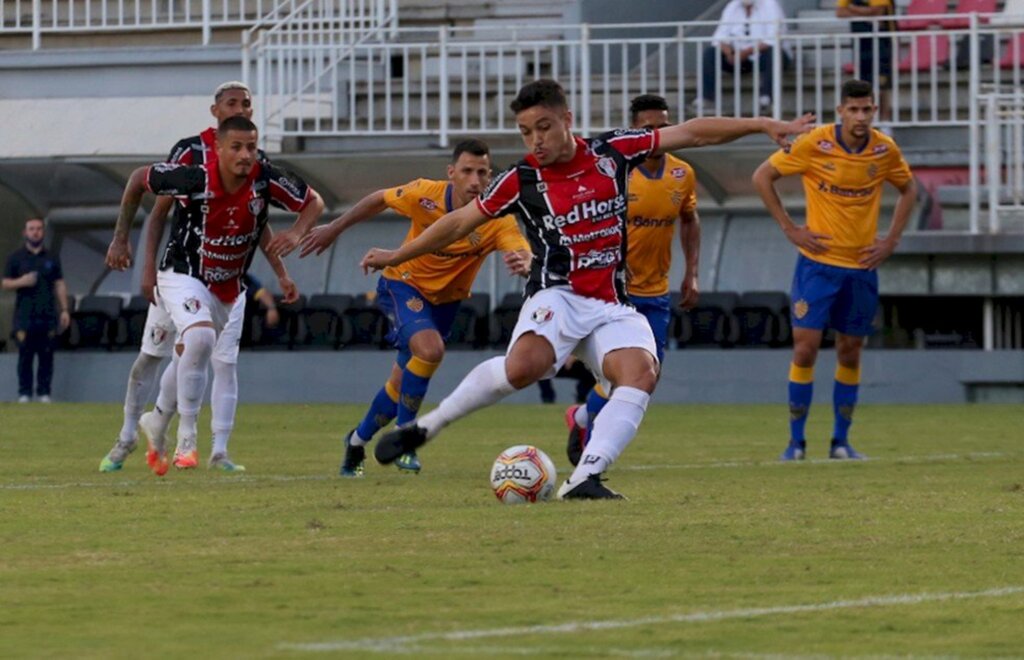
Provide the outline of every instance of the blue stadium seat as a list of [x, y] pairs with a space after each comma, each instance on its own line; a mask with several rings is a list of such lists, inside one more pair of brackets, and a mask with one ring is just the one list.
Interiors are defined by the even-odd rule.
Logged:
[[85, 295], [80, 301], [77, 308], [71, 315], [71, 322], [66, 336], [66, 347], [72, 349], [100, 349], [111, 350], [115, 345], [118, 327], [118, 322], [124, 302], [120, 296]]
[[447, 344], [452, 348], [481, 348], [487, 346], [490, 342], [491, 335], [490, 326], [490, 295], [486, 293], [474, 293], [467, 299], [462, 301], [453, 323]]
[[736, 344], [738, 333], [738, 327], [733, 313], [739, 302], [739, 295], [734, 292], [713, 292], [701, 294], [697, 304], [693, 309], [682, 311], [677, 318], [677, 325], [673, 334], [679, 348], [690, 347], [727, 347]]
[[[295, 303], [286, 304], [278, 296], [276, 302], [280, 322], [274, 327], [268, 326], [266, 322], [266, 312], [260, 305], [258, 310], [254, 310], [251, 318], [252, 330], [252, 348], [259, 350], [287, 350], [292, 348], [296, 334], [299, 314], [305, 307], [307, 298], [302, 294]], [[258, 303], [251, 306], [257, 307]]]
[[351, 307], [344, 312], [344, 316], [348, 319], [352, 330], [350, 345], [369, 346], [380, 348], [388, 348], [385, 338], [387, 329], [387, 323], [383, 314], [368, 298], [364, 293], [356, 296]]
[[748, 292], [741, 295], [734, 312], [739, 328], [738, 345], [752, 347], [781, 347], [791, 343], [792, 337], [789, 308], [790, 302], [788, 294], [781, 292]]
[[308, 303], [298, 316], [298, 327], [294, 345], [295, 349], [317, 350], [336, 349], [351, 341], [352, 330], [345, 312], [353, 305], [353, 296], [345, 294], [315, 294], [309, 298]]

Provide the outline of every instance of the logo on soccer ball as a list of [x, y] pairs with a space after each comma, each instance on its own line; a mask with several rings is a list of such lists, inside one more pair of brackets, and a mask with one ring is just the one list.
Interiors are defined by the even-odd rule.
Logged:
[[596, 163], [596, 167], [600, 173], [609, 178], [614, 178], [617, 171], [617, 166], [614, 160], [609, 157], [601, 157]]
[[671, 169], [671, 174], [674, 178], [679, 179], [683, 179], [686, 173], [685, 168], [681, 167]]
[[533, 312], [531, 316], [532, 320], [536, 323], [545, 323], [551, 320], [554, 316], [554, 312], [551, 308], [545, 307], [540, 307]]
[[793, 308], [794, 315], [797, 319], [801, 319], [805, 317], [809, 310], [809, 305], [807, 301], [803, 299], [799, 299], [794, 303]]
[[201, 309], [201, 304], [199, 300], [195, 298], [188, 298], [183, 302], [183, 307], [186, 312], [190, 314], [195, 314]]
[[157, 346], [161, 345], [166, 338], [167, 332], [164, 328], [157, 326], [152, 328], [150, 336], [152, 343]]
[[835, 145], [831, 142], [826, 140], [822, 140], [818, 142], [818, 148], [823, 151], [828, 152], [832, 151]]
[[424, 304], [423, 300], [417, 297], [407, 299], [406, 304], [408, 309], [416, 313], [421, 312], [424, 308]]
[[433, 211], [438, 208], [437, 204], [432, 200], [428, 198], [420, 198], [419, 203], [423, 208], [429, 211]]
[[541, 450], [529, 445], [518, 445], [507, 449], [498, 456], [491, 469], [491, 485], [496, 496], [502, 502], [508, 504], [539, 502], [549, 499], [554, 491], [557, 472], [552, 460]]
[[256, 197], [249, 200], [248, 205], [249, 212], [253, 215], [259, 215], [263, 210], [265, 206], [264, 198], [260, 197]]

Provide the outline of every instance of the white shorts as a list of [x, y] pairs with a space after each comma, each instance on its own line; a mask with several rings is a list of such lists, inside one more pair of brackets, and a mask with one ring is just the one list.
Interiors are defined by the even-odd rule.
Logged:
[[157, 296], [157, 304], [150, 304], [147, 311], [146, 321], [142, 340], [141, 351], [145, 354], [159, 358], [171, 357], [177, 334], [173, 320], [164, 308], [158, 294]]
[[245, 295], [239, 295], [233, 303], [225, 303], [218, 298], [199, 280], [191, 276], [171, 271], [160, 271], [157, 277], [159, 296], [165, 310], [172, 320], [178, 335], [191, 326], [202, 321], [212, 323], [217, 334], [217, 340], [212, 357], [224, 363], [237, 363], [245, 313]]
[[649, 324], [645, 317], [628, 305], [608, 302], [575, 294], [568, 287], [556, 287], [542, 290], [527, 299], [521, 311], [509, 345], [509, 351], [523, 333], [532, 332], [545, 338], [555, 350], [555, 363], [545, 378], [554, 376], [570, 355], [574, 354], [585, 363], [607, 392], [612, 387], [602, 370], [604, 356], [615, 350], [626, 348], [640, 348], [650, 353], [657, 361], [657, 346]]

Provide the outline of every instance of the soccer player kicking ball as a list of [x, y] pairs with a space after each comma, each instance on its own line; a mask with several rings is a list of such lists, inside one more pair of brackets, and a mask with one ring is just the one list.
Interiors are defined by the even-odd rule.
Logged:
[[145, 191], [175, 197], [187, 207], [176, 218], [157, 279], [161, 302], [173, 321], [178, 338], [175, 348], [179, 446], [194, 447], [197, 433], [196, 424], [206, 384], [208, 366], [224, 330], [245, 311], [241, 282], [268, 221], [268, 206], [272, 203], [299, 214], [292, 228], [277, 234], [265, 249], [272, 258], [279, 258], [297, 247], [302, 236], [314, 225], [324, 208], [319, 195], [302, 180], [281, 171], [258, 158], [256, 125], [242, 116], [226, 118], [217, 129], [215, 147], [217, 158], [200, 165], [161, 163], [136, 169], [127, 182], [116, 231], [125, 237]]
[[[114, 445], [100, 463], [100, 472], [113, 472], [121, 469], [126, 458], [136, 447], [138, 438], [136, 428], [141, 428], [148, 441], [147, 464], [159, 475], [164, 474], [169, 466], [164, 458], [167, 431], [176, 409], [176, 382], [177, 364], [172, 355], [176, 335], [173, 322], [156, 294], [156, 255], [169, 211], [174, 204], [177, 214], [186, 213], [188, 204], [175, 204], [172, 197], [158, 197], [147, 219], [142, 280], [143, 295], [150, 301], [140, 351], [130, 370], [127, 384], [122, 428]], [[213, 378], [211, 397], [213, 445], [209, 466], [226, 472], [244, 471], [244, 467], [233, 462], [228, 455], [228, 444], [234, 424], [238, 396], [237, 363], [244, 313], [230, 319], [221, 333], [211, 359]], [[218, 85], [210, 111], [218, 124], [229, 117], [240, 116], [250, 119], [252, 114], [252, 99], [248, 87], [241, 82], [231, 81]], [[170, 151], [167, 162], [188, 165], [211, 163], [216, 159], [216, 127], [211, 127], [199, 134], [178, 141]], [[285, 302], [297, 301], [299, 292], [281, 259], [266, 253], [266, 246], [272, 238], [272, 232], [268, 226], [261, 237], [260, 245], [277, 277]], [[106, 264], [112, 269], [125, 270], [131, 266], [131, 251], [127, 229], [116, 232], [108, 249]], [[180, 469], [194, 468], [198, 465], [197, 447], [181, 446], [175, 451], [174, 464]], [[159, 395], [154, 410], [143, 414], [145, 403], [153, 387], [161, 360], [172, 356], [160, 379]]]
[[444, 247], [494, 218], [513, 210], [524, 223], [534, 256], [527, 288], [527, 296], [506, 355], [479, 364], [437, 408], [408, 425], [385, 434], [375, 447], [374, 456], [383, 465], [424, 444], [448, 424], [556, 372], [573, 351], [586, 363], [611, 396], [604, 414], [597, 416], [592, 437], [577, 468], [557, 492], [560, 499], [622, 498], [599, 479], [635, 435], [657, 381], [657, 347], [648, 322], [626, 301], [625, 272], [627, 185], [630, 172], [649, 157], [669, 150], [727, 142], [752, 133], [765, 132], [785, 146], [787, 135], [809, 130], [814, 117], [786, 123], [765, 118], [745, 119], [699, 118], [663, 129], [619, 130], [586, 140], [572, 136], [572, 119], [563, 88], [552, 80], [539, 80], [523, 86], [511, 106], [529, 155], [499, 175], [475, 202], [444, 216], [416, 239], [395, 250], [371, 249], [361, 262], [365, 269], [379, 270]]
[[[681, 305], [685, 310], [695, 305], [699, 296], [698, 281], [700, 230], [697, 206], [695, 173], [688, 164], [670, 154], [651, 155], [633, 170], [629, 179], [627, 239], [627, 291], [630, 301], [647, 320], [656, 340], [658, 364], [662, 364], [671, 318], [669, 283], [673, 235], [677, 219], [680, 226], [680, 241], [685, 259], [685, 270], [681, 287]], [[569, 429], [567, 455], [572, 465], [577, 465], [596, 416], [609, 400], [607, 394], [599, 384], [591, 390], [584, 405], [573, 405], [566, 410], [566, 422]], [[656, 95], [642, 95], [633, 99], [630, 106], [631, 125], [635, 129], [662, 129], [670, 126], [666, 99]]]
[[[870, 83], [853, 79], [842, 85], [838, 124], [827, 124], [800, 138], [791, 148], [778, 151], [759, 167], [752, 180], [770, 213], [799, 252], [791, 291], [794, 347], [789, 381], [790, 443], [780, 458], [784, 461], [803, 460], [806, 454], [805, 426], [813, 394], [813, 372], [824, 329], [828, 326], [836, 331], [837, 363], [833, 393], [835, 422], [829, 457], [836, 459], [859, 459], [864, 457], [849, 444], [848, 435], [859, 388], [861, 353], [865, 337], [869, 335], [878, 304], [877, 268], [894, 252], [915, 203], [916, 189], [910, 170], [894, 140], [870, 126], [877, 110]], [[807, 225], [796, 226], [783, 206], [774, 185], [778, 178], [801, 173], [807, 202]], [[901, 192], [886, 237], [876, 237], [882, 187], [887, 181]]]
[[[384, 270], [378, 282], [376, 302], [391, 324], [388, 339], [399, 352], [389, 378], [374, 398], [362, 422], [344, 437], [345, 455], [339, 472], [342, 477], [360, 477], [364, 471], [365, 447], [375, 434], [397, 417], [398, 425], [414, 421], [431, 379], [444, 357], [445, 344], [461, 301], [470, 296], [473, 282], [486, 257], [493, 251], [505, 251], [505, 261], [512, 273], [527, 276], [532, 256], [513, 216], [508, 215], [443, 248]], [[492, 172], [488, 144], [472, 138], [455, 145], [445, 180], [418, 179], [400, 186], [376, 191], [360, 200], [354, 207], [329, 224], [312, 230], [303, 240], [302, 257], [327, 250], [346, 229], [390, 209], [412, 220], [405, 241], [410, 242], [445, 214], [472, 203], [488, 184]], [[422, 466], [413, 449], [399, 457], [395, 464], [403, 471], [418, 473]]]

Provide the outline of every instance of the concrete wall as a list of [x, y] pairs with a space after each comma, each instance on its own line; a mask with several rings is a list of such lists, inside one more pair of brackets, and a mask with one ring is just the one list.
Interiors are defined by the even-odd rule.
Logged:
[[[968, 383], [976, 383], [975, 400], [1021, 400], [1024, 393], [1024, 352], [938, 351], [869, 351], [865, 355], [862, 403], [960, 403], [968, 400]], [[307, 403], [319, 402], [368, 403], [386, 377], [394, 354], [389, 351], [343, 351], [339, 352], [243, 352], [239, 366], [241, 401], [249, 403], [270, 402]], [[661, 382], [653, 401], [664, 403], [785, 403], [789, 350], [684, 350], [668, 352]], [[123, 401], [125, 379], [135, 355], [130, 353], [58, 353], [53, 393], [56, 400], [110, 402]], [[497, 353], [452, 350], [432, 383], [428, 401], [435, 403], [449, 393], [473, 366]], [[816, 403], [830, 404], [834, 364], [832, 350], [824, 353], [817, 368]], [[0, 402], [16, 399], [15, 354], [0, 354]], [[531, 387], [508, 398], [513, 403], [538, 403], [538, 389]], [[557, 379], [560, 402], [571, 402], [572, 381]]]

